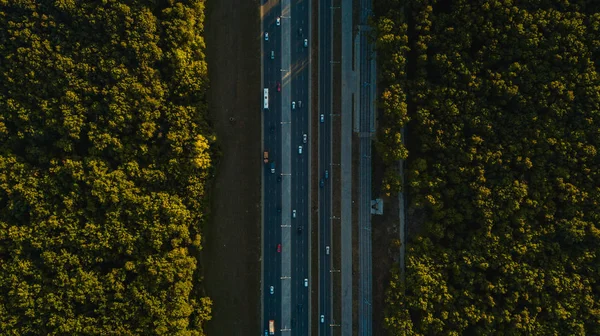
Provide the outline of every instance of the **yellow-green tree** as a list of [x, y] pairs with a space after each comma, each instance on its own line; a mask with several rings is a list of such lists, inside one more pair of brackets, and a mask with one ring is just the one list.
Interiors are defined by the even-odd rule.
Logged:
[[205, 120], [207, 80], [203, 35], [204, 1], [167, 2], [110, 0], [99, 2], [64, 1], [12, 2], [0, 6], [0, 170], [0, 291], [4, 294], [0, 300], [0, 335], [204, 335], [203, 324], [210, 319], [212, 301], [203, 295], [197, 255], [200, 245], [206, 198], [203, 189], [211, 169], [214, 137]]

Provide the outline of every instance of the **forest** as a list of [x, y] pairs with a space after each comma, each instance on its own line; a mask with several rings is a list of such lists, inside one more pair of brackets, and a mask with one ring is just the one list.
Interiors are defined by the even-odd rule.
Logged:
[[213, 171], [215, 137], [208, 125], [206, 95], [208, 87], [204, 37], [204, 0], [126, 1], [121, 0], [79, 1], [68, 0], [48, 1], [0, 1], [0, 293], [0, 335], [204, 335], [203, 326], [210, 318], [212, 301], [203, 292], [199, 256], [207, 205], [205, 189]]
[[[386, 187], [389, 194], [401, 189], [407, 193], [409, 236], [404, 280], [398, 267], [393, 270], [386, 295], [385, 325], [391, 335], [600, 335], [600, 158], [598, 154], [600, 136], [600, 1], [588, 0], [376, 0], [374, 23], [382, 90], [379, 100], [383, 121], [377, 145], [389, 168], [386, 177]], [[393, 166], [398, 159], [407, 159], [404, 185]], [[404, 127], [406, 137], [404, 146], [401, 132]]]

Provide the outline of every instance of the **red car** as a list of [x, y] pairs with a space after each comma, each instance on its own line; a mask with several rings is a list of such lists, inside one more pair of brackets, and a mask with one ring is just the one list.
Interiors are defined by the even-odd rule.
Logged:
[[281, 90], [281, 85], [278, 81], [277, 83], [277, 91], [280, 92]]
[[281, 244], [278, 244], [277, 247], [277, 252], [280, 253], [281, 251]]

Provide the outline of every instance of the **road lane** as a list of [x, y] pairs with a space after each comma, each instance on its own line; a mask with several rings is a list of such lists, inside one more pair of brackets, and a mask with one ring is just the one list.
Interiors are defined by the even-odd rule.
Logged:
[[[297, 214], [295, 231], [294, 260], [296, 273], [294, 277], [292, 309], [296, 327], [292, 329], [292, 335], [308, 335], [309, 322], [309, 288], [304, 287], [304, 279], [308, 278], [309, 261], [308, 254], [309, 248], [308, 237], [310, 230], [308, 200], [308, 184], [310, 147], [302, 142], [302, 135], [307, 133], [309, 123], [308, 108], [310, 103], [308, 96], [308, 48], [304, 47], [303, 41], [307, 36], [309, 17], [307, 0], [301, 0], [292, 2], [291, 31], [289, 35], [292, 50], [295, 51], [291, 54], [292, 68], [292, 89], [293, 95], [292, 99], [296, 104], [296, 108], [292, 113], [293, 132], [291, 153], [296, 161], [296, 168], [293, 174], [293, 182], [295, 186], [294, 198], [293, 202], [297, 210]], [[302, 146], [303, 150], [302, 154], [298, 154], [298, 146]], [[302, 232], [298, 234], [297, 227], [302, 227]], [[302, 34], [298, 33], [302, 28]]]
[[[269, 151], [269, 163], [265, 165], [263, 179], [263, 298], [263, 329], [267, 331], [269, 320], [274, 320], [277, 331], [280, 327], [282, 319], [281, 300], [283, 292], [281, 284], [282, 262], [282, 255], [289, 255], [289, 250], [282, 246], [282, 253], [277, 253], [277, 245], [282, 243], [282, 230], [281, 226], [282, 220], [282, 182], [277, 180], [283, 169], [281, 145], [281, 94], [277, 90], [277, 83], [281, 81], [281, 64], [282, 50], [280, 41], [282, 36], [280, 26], [276, 26], [276, 20], [280, 11], [279, 3], [274, 3], [264, 15], [262, 38], [263, 60], [262, 66], [263, 74], [263, 88], [269, 88], [269, 110], [261, 109], [263, 121], [263, 144], [264, 150]], [[271, 162], [275, 163], [275, 173], [271, 172]], [[270, 34], [267, 42], [264, 37], [264, 31]], [[270, 286], [274, 287], [274, 294], [270, 294]], [[273, 51], [274, 59], [270, 58]], [[282, 82], [282, 92], [284, 87]]]
[[[309, 288], [304, 287], [304, 279], [309, 277], [309, 231], [309, 163], [310, 148], [302, 140], [302, 134], [309, 134], [309, 69], [308, 48], [304, 47], [303, 39], [309, 29], [309, 2], [305, 0], [296, 1], [284, 0], [270, 0], [263, 2], [263, 23], [263, 87], [269, 88], [269, 110], [263, 112], [263, 147], [269, 151], [270, 158], [276, 165], [276, 174], [270, 173], [270, 163], [265, 166], [263, 181], [263, 321], [265, 331], [271, 318], [275, 320], [277, 334], [307, 335], [309, 331]], [[282, 253], [276, 253], [278, 243], [282, 243]], [[264, 32], [269, 32], [269, 41], [264, 41]], [[281, 92], [276, 91], [277, 82], [281, 82]], [[269, 294], [271, 285], [275, 287], [274, 295]], [[299, 145], [303, 146], [303, 154], [298, 154]], [[304, 32], [301, 37], [297, 32], [300, 27]], [[296, 102], [296, 108], [292, 110], [291, 101]], [[292, 218], [292, 210], [296, 210], [296, 218]], [[278, 16], [281, 20], [279, 26], [275, 23]], [[301, 233], [296, 230], [300, 225], [303, 229]], [[299, 304], [304, 308], [297, 309]]]
[[330, 171], [331, 161], [331, 128], [332, 98], [331, 94], [332, 82], [332, 71], [331, 67], [332, 55], [332, 4], [331, 0], [321, 0], [319, 10], [319, 113], [324, 115], [324, 122], [319, 124], [319, 174], [317, 178], [324, 180], [324, 186], [320, 189], [319, 198], [319, 243], [318, 247], [319, 263], [319, 335], [331, 335], [331, 315], [332, 309], [331, 267], [329, 255], [325, 254], [325, 248], [331, 244], [331, 190], [330, 179], [324, 179], [325, 169]]

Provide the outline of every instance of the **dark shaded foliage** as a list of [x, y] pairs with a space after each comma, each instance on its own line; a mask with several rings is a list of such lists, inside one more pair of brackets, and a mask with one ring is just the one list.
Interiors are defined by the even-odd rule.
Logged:
[[[379, 18], [379, 51], [383, 72], [403, 73], [407, 67], [414, 68], [414, 76], [384, 77], [385, 92], [382, 101], [401, 101], [386, 114], [404, 115], [412, 134], [406, 187], [412, 201], [410, 207], [427, 213], [423, 234], [412, 238], [407, 247], [406, 283], [401, 283], [396, 269], [388, 294], [387, 326], [394, 335], [600, 335], [600, 263], [597, 248], [600, 244], [600, 182], [599, 134], [600, 124], [600, 15], [597, 1], [483, 1], [457, 0], [453, 1], [413, 0], [386, 3], [391, 9]], [[387, 140], [381, 148], [387, 156], [402, 149]], [[399, 125], [385, 125], [389, 129], [397, 129]]]

